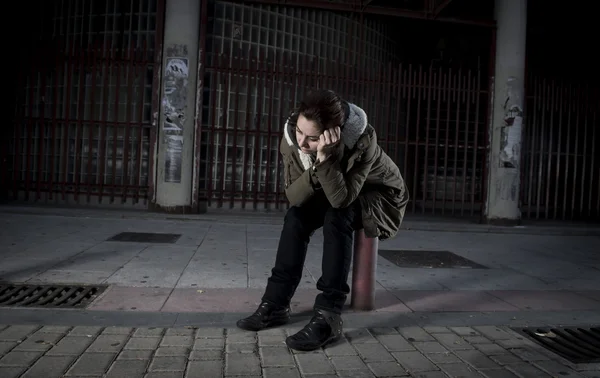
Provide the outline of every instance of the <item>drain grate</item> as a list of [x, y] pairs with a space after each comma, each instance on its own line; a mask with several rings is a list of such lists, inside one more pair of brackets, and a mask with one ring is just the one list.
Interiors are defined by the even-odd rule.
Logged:
[[5, 307], [29, 307], [33, 308], [37, 307], [48, 308], [84, 308], [88, 305], [100, 294], [106, 289], [106, 286], [58, 285], [36, 285], [4, 284], [0, 283], [0, 306]]
[[153, 243], [175, 243], [181, 236], [181, 234], [157, 233], [150, 233], [128, 232], [122, 232], [106, 240], [109, 241], [130, 242]]
[[378, 250], [379, 255], [399, 267], [404, 268], [423, 268], [474, 269], [486, 269], [488, 268], [463, 257], [448, 251], [422, 250]]
[[553, 352], [576, 364], [585, 363], [595, 363], [600, 362], [600, 328], [596, 326], [588, 328], [570, 327], [545, 328], [541, 327], [516, 328], [512, 329], [525, 336]]

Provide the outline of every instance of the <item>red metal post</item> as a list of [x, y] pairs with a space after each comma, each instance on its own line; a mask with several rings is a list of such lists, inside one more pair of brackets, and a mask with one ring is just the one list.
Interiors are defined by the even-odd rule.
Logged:
[[351, 304], [352, 309], [367, 311], [373, 310], [375, 306], [375, 296], [376, 274], [378, 246], [378, 238], [370, 238], [366, 236], [363, 229], [355, 231], [354, 236], [353, 272], [352, 281]]

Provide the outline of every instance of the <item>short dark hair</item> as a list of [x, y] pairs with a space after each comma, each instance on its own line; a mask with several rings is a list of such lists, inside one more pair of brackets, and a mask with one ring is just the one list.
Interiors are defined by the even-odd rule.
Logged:
[[345, 120], [345, 113], [341, 97], [331, 90], [315, 90], [308, 93], [305, 98], [301, 101], [297, 111], [297, 115], [302, 114], [307, 120], [315, 122], [321, 130], [326, 130], [338, 126], [342, 126]]

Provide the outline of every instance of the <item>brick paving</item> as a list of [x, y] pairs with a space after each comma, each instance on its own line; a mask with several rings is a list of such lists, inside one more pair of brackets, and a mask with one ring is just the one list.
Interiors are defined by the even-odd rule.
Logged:
[[268, 378], [309, 377], [410, 377], [433, 378], [451, 377], [526, 378], [559, 377], [600, 377], [600, 364], [585, 364], [575, 365], [549, 352], [505, 327], [485, 326], [465, 327], [419, 327], [360, 329], [347, 329], [342, 340], [321, 350], [310, 352], [289, 351], [284, 342], [286, 335], [295, 332], [297, 328], [272, 329], [256, 333], [242, 331], [234, 328], [154, 328], [0, 325], [0, 378], [108, 377], [112, 378], [221, 377], [264, 377]]

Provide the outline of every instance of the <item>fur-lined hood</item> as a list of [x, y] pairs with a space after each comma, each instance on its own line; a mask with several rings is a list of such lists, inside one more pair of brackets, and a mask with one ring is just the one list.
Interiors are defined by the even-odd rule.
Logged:
[[[345, 103], [346, 120], [341, 129], [341, 139], [344, 146], [350, 150], [354, 148], [357, 142], [368, 126], [368, 122], [367, 115], [363, 109], [352, 103]], [[297, 119], [297, 115], [293, 115], [286, 121], [284, 129], [284, 135], [287, 142], [290, 147], [294, 146], [297, 149], [304, 167], [304, 169], [308, 169], [314, 162], [314, 155], [303, 153], [298, 146], [295, 134], [295, 119]]]

